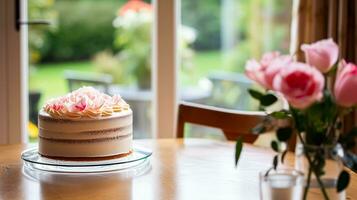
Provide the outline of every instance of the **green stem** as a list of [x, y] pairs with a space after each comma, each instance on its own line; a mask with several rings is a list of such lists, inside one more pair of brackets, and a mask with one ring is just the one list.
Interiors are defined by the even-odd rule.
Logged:
[[315, 169], [313, 170], [317, 180], [320, 186], [320, 188], [323, 194], [325, 200], [329, 200], [329, 198], [327, 194], [326, 190], [322, 181], [321, 180], [319, 175], [318, 174]]
[[[317, 172], [315, 168], [311, 166], [313, 166], [313, 164], [310, 157], [306, 152], [306, 150], [304, 150], [305, 153], [304, 154], [308, 161], [309, 165], [312, 169], [316, 177], [316, 179], [320, 187], [321, 191], [323, 194], [325, 200], [329, 200], [329, 198], [326, 191], [323, 183], [320, 178], [320, 177]], [[305, 144], [302, 137], [300, 132], [297, 133], [299, 134], [297, 134], [300, 140], [303, 145], [304, 147], [305, 145]]]
[[[339, 115], [340, 114], [336, 114], [336, 115], [333, 120], [331, 124], [327, 129], [327, 132], [325, 140], [328, 139], [333, 138], [333, 135], [332, 135], [334, 132], [334, 127], [337, 122]], [[332, 141], [332, 143], [334, 143], [337, 141]]]
[[310, 185], [312, 171], [312, 167], [310, 165], [307, 179], [307, 183], [305, 187], [304, 192], [303, 200], [306, 200], [308, 192]]

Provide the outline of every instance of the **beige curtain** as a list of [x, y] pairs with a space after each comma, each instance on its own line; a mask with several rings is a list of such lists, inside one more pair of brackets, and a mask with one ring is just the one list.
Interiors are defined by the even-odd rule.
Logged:
[[[343, 58], [349, 62], [357, 63], [357, 0], [293, 0], [293, 17], [291, 39], [291, 53], [296, 53], [297, 59], [301, 61], [305, 60], [302, 52], [298, 47], [304, 43], [309, 43], [326, 38], [331, 38], [340, 46], [340, 58]], [[356, 122], [357, 118], [357, 112], [355, 112], [345, 118], [344, 125], [345, 130], [348, 130], [357, 124]], [[333, 80], [329, 83], [332, 84]]]

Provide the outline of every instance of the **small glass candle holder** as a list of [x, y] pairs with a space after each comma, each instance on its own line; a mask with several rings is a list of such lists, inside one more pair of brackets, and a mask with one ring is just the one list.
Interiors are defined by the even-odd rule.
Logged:
[[301, 200], [303, 195], [304, 183], [304, 177], [303, 173], [294, 169], [279, 169], [275, 170], [270, 170], [267, 174], [267, 170], [260, 173], [260, 199], [263, 200]]

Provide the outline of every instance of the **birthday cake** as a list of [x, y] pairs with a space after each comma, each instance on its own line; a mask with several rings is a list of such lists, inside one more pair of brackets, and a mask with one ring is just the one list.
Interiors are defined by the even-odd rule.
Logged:
[[128, 104], [118, 95], [110, 96], [100, 92], [91, 87], [83, 87], [64, 96], [49, 100], [43, 107], [39, 113], [39, 120], [38, 124], [39, 130], [39, 153], [44, 156], [53, 158], [64, 159], [101, 159], [126, 156], [130, 154], [132, 150], [132, 112]]

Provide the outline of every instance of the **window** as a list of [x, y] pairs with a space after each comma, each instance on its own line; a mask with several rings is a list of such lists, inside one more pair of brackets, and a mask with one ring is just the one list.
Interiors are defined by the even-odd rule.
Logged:
[[[156, 31], [154, 45], [147, 48], [156, 51], [163, 48], [157, 44], [174, 43], [175, 37], [166, 37], [168, 32], [170, 36], [176, 25], [167, 27], [168, 24], [174, 24], [175, 17], [174, 10], [175, 6], [180, 5], [181, 19], [182, 24], [177, 25], [179, 32], [178, 48], [181, 66], [178, 74], [172, 69], [169, 80], [162, 79], [162, 74], [158, 75], [160, 71], [166, 73], [162, 63], [171, 63], [166, 68], [173, 68], [173, 51], [168, 56], [161, 54], [153, 59], [163, 59], [153, 67], [161, 66], [159, 72], [151, 69], [138, 70], [134, 67], [129, 67], [130, 71], [123, 72], [124, 67], [117, 67], [121, 70], [107, 71], [116, 65], [124, 65], [136, 66], [133, 62], [126, 63], [117, 57], [126, 58], [130, 56], [119, 56], [119, 52], [127, 52], [131, 49], [121, 43], [118, 28], [119, 22], [115, 20], [118, 16], [118, 11], [124, 4], [134, 1], [118, 0], [107, 0], [98, 2], [93, 0], [78, 0], [74, 1], [66, 0], [57, 1], [45, 0], [28, 0], [28, 13], [30, 19], [48, 19], [54, 22], [52, 26], [31, 26], [29, 36], [30, 56], [31, 66], [29, 67], [30, 109], [33, 123], [35, 119], [31, 109], [38, 110], [46, 99], [69, 92], [69, 80], [85, 76], [105, 83], [112, 79], [111, 86], [118, 84], [117, 90], [125, 98], [136, 92], [145, 92], [131, 96], [144, 98], [149, 105], [151, 101], [163, 98], [163, 93], [170, 91], [169, 104], [162, 104], [153, 108], [150, 105], [140, 109], [144, 114], [135, 115], [144, 118], [146, 132], [141, 137], [151, 137], [150, 128], [150, 113], [155, 110], [158, 116], [174, 116], [174, 111], [157, 113], [157, 108], [166, 109], [173, 107], [175, 99], [175, 76], [179, 77], [178, 87], [183, 100], [236, 109], [256, 109], [256, 104], [244, 95], [245, 87], [251, 85], [242, 74], [245, 60], [250, 57], [259, 57], [264, 51], [274, 49], [288, 51], [291, 1], [277, 0], [217, 0], [197, 1], [181, 0], [180, 4], [174, 4], [178, 1], [155, 0], [152, 4], [161, 5], [152, 10], [159, 15], [157, 19], [152, 18], [151, 24], [166, 20], [164, 24], [156, 24], [164, 35], [158, 37]], [[161, 92], [161, 96], [156, 92], [149, 90], [146, 83], [151, 71], [161, 80], [160, 84], [150, 88]], [[20, 67], [8, 72], [10, 80], [18, 80], [21, 90], [26, 87], [23, 76], [11, 75], [19, 70], [28, 73]], [[10, 120], [8, 127], [15, 123], [18, 118], [24, 118], [21, 105], [20, 111], [12, 116], [18, 116]], [[11, 88], [17, 88], [17, 84], [9, 84], [1, 90], [8, 95]], [[9, 10], [14, 10], [12, 1], [7, 0], [2, 4]], [[1, 13], [9, 18], [6, 27], [12, 27], [12, 13]], [[19, 101], [24, 98], [14, 93], [11, 97]], [[127, 75], [124, 79], [117, 82], [115, 79], [123, 74]], [[160, 87], [165, 81], [170, 81], [170, 87]], [[7, 67], [0, 63], [1, 71]], [[136, 103], [129, 102], [133, 107], [137, 107]], [[142, 1], [147, 4], [151, 4], [149, 0]], [[166, 123], [159, 119], [153, 118], [161, 123]], [[165, 47], [169, 49], [175, 45], [170, 45]], [[9, 102], [5, 97], [1, 101]], [[0, 116], [6, 119], [8, 114]], [[144, 74], [144, 79], [138, 77]], [[36, 128], [30, 125], [30, 130]], [[7, 48], [1, 46], [1, 50]], [[161, 9], [165, 11], [160, 13]]]
[[[247, 89], [253, 86], [251, 81], [244, 74], [244, 70], [245, 62], [251, 58], [259, 58], [264, 52], [268, 51], [277, 50], [288, 53], [290, 33], [291, 10], [292, 2], [284, 0], [211, 0], [201, 1], [181, 0], [181, 19], [182, 23], [181, 30], [180, 57], [181, 61], [179, 86], [184, 93], [181, 93], [181, 99], [192, 101], [198, 103], [233, 109], [244, 110], [258, 110], [258, 105], [248, 94]], [[206, 131], [190, 126], [189, 131], [191, 136], [207, 136]], [[208, 134], [208, 137], [219, 137], [218, 134]]]
[[30, 57], [29, 90], [29, 112], [30, 118], [29, 129], [31, 141], [36, 141], [38, 131], [36, 126], [37, 122], [37, 113], [44, 103], [51, 98], [63, 95], [84, 85], [90, 85], [109, 94], [119, 94], [130, 104], [134, 114], [134, 130], [136, 138], [146, 138], [151, 137], [151, 101], [153, 95], [151, 91], [151, 34], [154, 12], [150, 1], [107, 0], [103, 1], [87, 0], [28, 0], [28, 7], [29, 19], [45, 19], [51, 21], [51, 26], [29, 26], [29, 53]]

